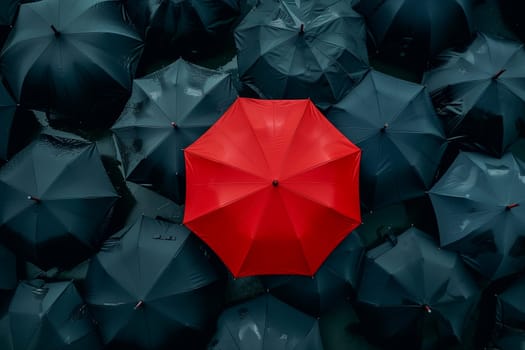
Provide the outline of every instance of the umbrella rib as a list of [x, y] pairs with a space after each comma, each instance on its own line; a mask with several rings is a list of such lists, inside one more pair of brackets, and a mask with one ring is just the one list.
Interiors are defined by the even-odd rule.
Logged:
[[352, 150], [352, 153], [347, 153], [340, 156], [336, 157], [314, 164], [311, 166], [300, 170], [294, 173], [289, 175], [284, 179], [281, 180], [283, 181], [288, 180], [299, 175], [309, 172], [326, 165], [333, 162], [342, 160], [343, 159], [349, 157], [354, 157], [359, 150]]

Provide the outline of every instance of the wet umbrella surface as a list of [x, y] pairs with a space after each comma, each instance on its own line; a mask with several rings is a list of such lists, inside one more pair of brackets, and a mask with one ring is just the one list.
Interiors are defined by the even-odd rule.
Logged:
[[239, 98], [205, 134], [185, 150], [187, 177], [187, 193], [184, 223], [213, 249], [236, 277], [263, 274], [296, 274], [312, 276], [330, 253], [360, 222], [358, 179], [361, 151], [331, 125], [310, 100], [262, 100]]
[[0, 349], [5, 350], [83, 350], [87, 349], [94, 350], [101, 349], [100, 341], [93, 322], [89, 317], [84, 303], [72, 282], [60, 282], [46, 283], [40, 280], [35, 280], [20, 283], [10, 304], [6, 322], [0, 328]]
[[390, 346], [409, 349], [430, 348], [443, 349], [462, 340], [464, 329], [478, 300], [479, 294], [477, 286], [457, 254], [439, 248], [432, 238], [418, 229], [412, 228], [395, 238], [369, 251], [365, 260], [357, 297], [359, 316], [367, 327], [367, 332], [372, 340], [382, 342]]
[[19, 254], [43, 268], [49, 268], [54, 266], [69, 267], [88, 257], [92, 253], [101, 239], [100, 227], [109, 211], [117, 199], [117, 194], [106, 173], [95, 145], [71, 134], [55, 132], [48, 132], [43, 134], [20, 152], [0, 170], [0, 237]]
[[129, 94], [133, 75], [143, 48], [143, 43], [131, 24], [126, 22], [121, 1], [115, 0], [86, 0], [82, 1], [60, 0], [45, 0], [21, 5], [16, 24], [0, 54], [0, 71], [7, 81], [17, 101], [26, 107], [49, 112], [53, 118], [63, 118], [95, 124], [107, 122], [123, 105]]
[[442, 64], [425, 74], [424, 83], [431, 92], [438, 112], [445, 122], [449, 136], [463, 136], [465, 142], [476, 148], [494, 155], [501, 156], [505, 151], [518, 137], [522, 124], [525, 119], [525, 67], [522, 63], [525, 59], [525, 49], [522, 43], [495, 38], [480, 33], [470, 45], [462, 51], [449, 50], [438, 56]]
[[158, 349], [171, 346], [187, 349], [205, 341], [203, 336], [211, 320], [218, 314], [221, 298], [219, 285], [220, 275], [201, 248], [202, 244], [187, 229], [180, 225], [142, 217], [131, 226], [126, 227], [107, 241], [100, 252], [92, 259], [86, 280], [86, 301], [99, 325], [104, 344], [114, 346], [128, 348], [134, 346], [140, 349]]
[[525, 175], [525, 164], [508, 152], [500, 159], [475, 153], [463, 152], [456, 159], [449, 169], [430, 191], [429, 195], [437, 217], [441, 246], [459, 252], [470, 266], [487, 278], [493, 280], [518, 272], [525, 267], [525, 233], [523, 229], [525, 222], [525, 183], [523, 179]]
[[185, 192], [185, 170], [183, 149], [192, 143], [206, 131], [224, 112], [233, 103], [237, 94], [232, 84], [231, 75], [197, 66], [180, 59], [174, 63], [145, 77], [134, 80], [132, 95], [119, 119], [112, 127], [123, 164], [125, 176], [130, 181], [143, 184], [152, 184], [155, 189], [173, 199], [179, 204], [184, 202]]
[[368, 68], [368, 58], [366, 49], [364, 20], [349, 5], [346, 1], [338, 0], [301, 1], [283, 0], [263, 1], [250, 12], [235, 30], [235, 40], [238, 53], [239, 73], [243, 82], [266, 98], [310, 98], [323, 108], [337, 101], [362, 78]]
[[208, 350], [229, 350], [233, 349], [246, 350], [297, 350], [301, 349], [308, 350], [324, 350], [320, 334], [318, 320], [301, 312], [271, 296], [266, 295], [230, 308], [223, 312], [217, 323], [217, 332], [209, 345]]

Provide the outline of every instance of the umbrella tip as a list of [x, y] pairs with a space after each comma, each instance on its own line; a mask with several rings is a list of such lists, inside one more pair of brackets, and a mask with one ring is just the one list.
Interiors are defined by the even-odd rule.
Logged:
[[304, 34], [304, 24], [301, 24], [300, 27], [300, 32], [298, 33], [303, 34]]
[[279, 185], [279, 181], [276, 179], [275, 178], [272, 182], [272, 186], [277, 187]]
[[136, 305], [135, 304], [134, 310], [137, 310], [142, 307], [144, 303], [143, 300], [139, 300]]
[[432, 313], [432, 309], [428, 304], [424, 304], [426, 305], [423, 305], [424, 310], [429, 314]]
[[497, 72], [497, 73], [492, 76], [492, 80], [496, 80], [507, 70], [505, 69], [501, 69], [501, 70]]
[[50, 26], [54, 33], [57, 38], [60, 34], [60, 33], [54, 25], [52, 25]]
[[506, 206], [507, 211], [508, 210], [512, 210], [511, 209], [519, 206], [519, 203], [512, 203], [514, 204], [510, 204]]
[[29, 195], [27, 197], [28, 200], [32, 200], [37, 203], [40, 203], [41, 201], [41, 199], [40, 198]]
[[176, 123], [174, 122], [172, 122], [170, 123], [173, 128], [177, 128], [178, 127]]
[[381, 132], [386, 132], [386, 130], [389, 126], [388, 122], [387, 124], [386, 122], [381, 129]]

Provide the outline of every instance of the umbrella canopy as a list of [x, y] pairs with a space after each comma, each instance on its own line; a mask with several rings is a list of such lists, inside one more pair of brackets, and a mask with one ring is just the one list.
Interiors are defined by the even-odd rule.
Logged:
[[194, 65], [180, 59], [174, 63], [160, 70], [142, 78], [134, 80], [132, 95], [120, 117], [112, 127], [122, 161], [126, 179], [132, 182], [150, 184], [161, 193], [170, 197], [180, 204], [184, 202], [185, 170], [183, 149], [192, 143], [206, 131], [224, 112], [234, 101], [237, 95], [230, 75]]
[[143, 47], [143, 43], [131, 24], [127, 22], [122, 2], [117, 0], [91, 0], [81, 1], [59, 0], [43, 0], [21, 5], [17, 21], [0, 55], [0, 70], [14, 94], [16, 100], [25, 107], [48, 112], [54, 117], [66, 118], [87, 123], [96, 123], [113, 118], [121, 109], [129, 95], [133, 75]]
[[6, 161], [17, 151], [22, 148], [24, 144], [29, 143], [28, 139], [34, 130], [37, 123], [34, 117], [33, 113], [21, 110], [18, 105], [10, 95], [4, 85], [0, 81], [0, 161]]
[[266, 295], [227, 309], [223, 312], [218, 321], [216, 334], [208, 346], [208, 350], [229, 350], [233, 349], [246, 350], [286, 350], [290, 349], [323, 350], [323, 346], [319, 329], [319, 324], [316, 319], [301, 312], [271, 296]]
[[187, 181], [187, 193], [184, 223], [214, 250], [236, 277], [263, 274], [296, 274], [312, 276], [334, 248], [360, 223], [359, 190], [358, 185], [360, 150], [334, 128], [309, 100], [262, 100], [239, 98], [205, 134], [185, 150]]
[[363, 18], [355, 12], [346, 0], [324, 0], [306, 1], [284, 0], [268, 0], [256, 6], [235, 29], [235, 41], [238, 53], [239, 73], [243, 82], [266, 98], [310, 98], [317, 104], [324, 107], [336, 102], [363, 77], [368, 69], [368, 60], [365, 37], [366, 31]]
[[127, 0], [126, 8], [132, 21], [143, 35], [145, 35], [147, 44], [157, 45], [165, 50], [166, 46], [175, 47], [183, 39], [194, 38], [196, 34], [208, 33], [213, 34], [227, 29], [240, 13], [240, 5], [239, 0], [165, 0], [161, 1], [141, 0]]
[[435, 340], [440, 350], [456, 342], [461, 342], [464, 329], [478, 300], [479, 293], [478, 288], [457, 254], [439, 248], [430, 236], [415, 228], [411, 228], [398, 237], [367, 252], [357, 297], [357, 310], [361, 320], [375, 340], [380, 339], [392, 346], [397, 345], [401, 348], [430, 348], [421, 345], [430, 340]]
[[339, 244], [326, 260], [314, 276], [310, 277], [304, 276], [268, 276], [263, 278], [263, 283], [270, 293], [285, 302], [307, 313], [317, 316], [329, 311], [349, 298], [357, 285], [361, 266], [361, 262], [365, 252], [365, 247], [357, 232], [353, 232]]
[[525, 173], [525, 164], [509, 153], [498, 159], [475, 153], [461, 152], [448, 170], [429, 192], [438, 223], [441, 246], [459, 252], [470, 266], [487, 278], [494, 280], [522, 270], [525, 266], [525, 252], [524, 248], [525, 236], [523, 229], [525, 222], [525, 184], [523, 180]]
[[371, 70], [360, 84], [329, 110], [327, 117], [339, 130], [363, 151], [360, 180], [361, 198], [366, 207], [374, 209], [421, 196], [431, 187], [442, 156], [445, 150], [446, 142], [444, 131], [434, 110], [427, 90], [421, 85], [408, 82]]
[[220, 288], [217, 288], [220, 281], [220, 275], [207, 257], [200, 241], [181, 225], [142, 217], [133, 225], [125, 228], [107, 241], [101, 250], [91, 261], [86, 280], [86, 299], [94, 318], [99, 325], [104, 344], [143, 349], [177, 348], [186, 349], [200, 348], [196, 345], [203, 342], [202, 336], [211, 319], [217, 315], [221, 300]]
[[394, 55], [407, 56], [425, 60], [446, 48], [469, 41], [472, 31], [472, 9], [474, 0], [361, 0], [356, 4], [356, 9], [365, 16], [368, 27], [376, 46], [379, 51]]
[[99, 239], [99, 229], [108, 212], [117, 199], [117, 195], [106, 173], [95, 145], [71, 134], [50, 131], [43, 134], [14, 157], [4, 167], [0, 168], [0, 231], [3, 237], [16, 253], [24, 255], [28, 260], [45, 269], [55, 266], [66, 267], [74, 265], [92, 253]]
[[479, 33], [475, 40], [462, 51], [449, 50], [439, 56], [443, 64], [424, 74], [424, 83], [431, 91], [437, 110], [446, 122], [448, 134], [452, 136], [466, 136], [466, 141], [478, 146], [482, 150], [500, 157], [505, 151], [519, 136], [521, 125], [525, 119], [525, 68], [522, 63], [525, 58], [525, 49], [522, 43], [495, 38]]
[[93, 323], [88, 316], [86, 308], [73, 283], [67, 282], [44, 283], [41, 279], [32, 281], [20, 283], [10, 304], [6, 322], [7, 327], [0, 328], [0, 347], [4, 350], [70, 350], [101, 349], [100, 342]]
[[9, 31], [12, 27], [20, 1], [21, 0], [4, 0], [0, 2], [0, 49]]
[[11, 290], [16, 288], [17, 281], [16, 262], [16, 258], [14, 254], [0, 243], [0, 290]]

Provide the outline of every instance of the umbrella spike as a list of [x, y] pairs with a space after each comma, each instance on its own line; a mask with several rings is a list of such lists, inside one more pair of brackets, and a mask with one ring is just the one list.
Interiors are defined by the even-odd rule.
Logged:
[[426, 305], [423, 305], [424, 310], [429, 314], [432, 313], [432, 309], [428, 304], [424, 304]]
[[40, 198], [29, 195], [27, 197], [28, 200], [31, 200], [37, 203], [40, 203], [41, 201], [41, 199]]
[[52, 25], [50, 26], [54, 33], [57, 38], [60, 34], [60, 33], [54, 25]]
[[507, 70], [505, 69], [501, 69], [501, 70], [496, 73], [496, 74], [492, 76], [492, 80], [496, 80]]
[[300, 26], [300, 30], [299, 34], [304, 34], [304, 24], [301, 24]]
[[143, 307], [144, 303], [143, 300], [139, 300], [135, 306], [134, 305], [134, 310], [138, 310], [139, 308]]
[[508, 210], [512, 210], [511, 209], [519, 206], [519, 203], [513, 203], [506, 206], [507, 211]]

